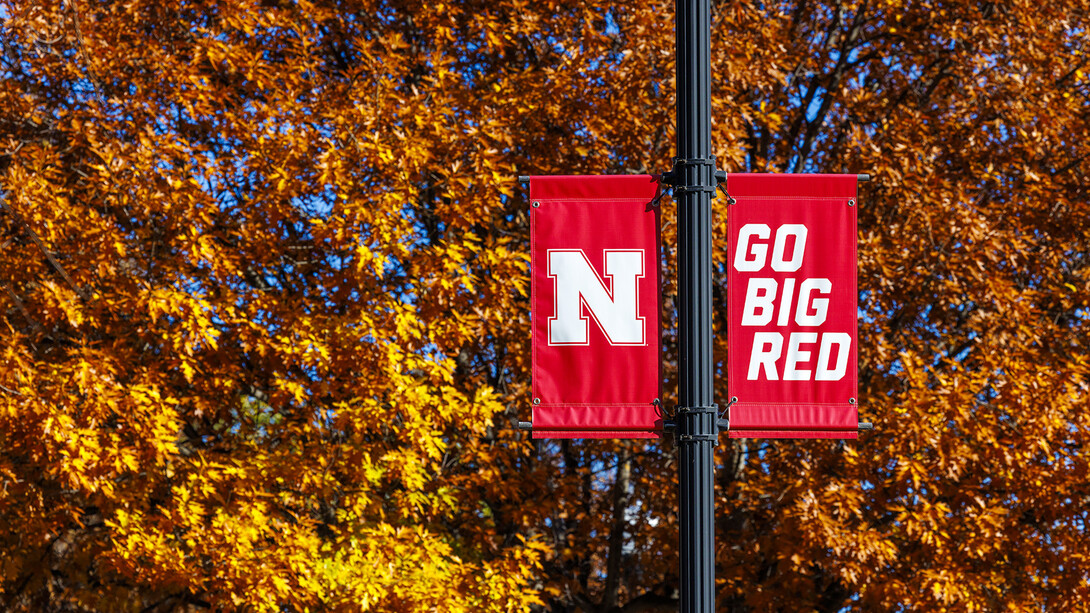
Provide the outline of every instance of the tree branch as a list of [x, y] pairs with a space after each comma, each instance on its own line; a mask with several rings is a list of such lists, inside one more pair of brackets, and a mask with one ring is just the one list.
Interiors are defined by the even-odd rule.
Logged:
[[90, 301], [90, 296], [74, 282], [61, 264], [57, 261], [46, 247], [35, 231], [23, 220], [19, 214], [6, 203], [3, 194], [0, 192], [0, 209], [10, 215], [13, 220], [24, 229], [51, 265], [60, 275], [77, 295], [85, 301]]

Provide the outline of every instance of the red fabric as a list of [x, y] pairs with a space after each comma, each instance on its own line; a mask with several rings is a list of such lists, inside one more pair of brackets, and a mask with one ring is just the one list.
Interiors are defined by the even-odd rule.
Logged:
[[[655, 200], [660, 190], [657, 177], [646, 175], [626, 176], [534, 176], [530, 180], [531, 245], [532, 396], [536, 400], [532, 418], [534, 438], [648, 438], [660, 436], [663, 416], [654, 401], [660, 397], [660, 356], [659, 209]], [[643, 275], [636, 280], [636, 308], [643, 328], [641, 341], [622, 344], [610, 338], [589, 305], [580, 301], [580, 318], [585, 319], [586, 341], [582, 344], [556, 344], [550, 342], [550, 319], [558, 319], [557, 289], [562, 277], [549, 272], [549, 252], [579, 250], [611, 298], [620, 301], [605, 264], [607, 251], [642, 252]]]
[[616, 439], [620, 438], [633, 439], [643, 439], [658, 438], [662, 436], [661, 430], [576, 430], [538, 429], [535, 425], [532, 431], [532, 439], [555, 439], [559, 438], [576, 439]]
[[730, 174], [725, 189], [734, 202], [728, 205], [728, 247], [729, 329], [728, 382], [730, 396], [737, 399], [730, 409], [730, 437], [797, 438], [857, 438], [857, 385], [856, 175], [806, 175]]
[[741, 173], [728, 174], [727, 193], [736, 200], [740, 198], [781, 198], [786, 199], [811, 198], [856, 199], [858, 176], [853, 174], [848, 175], [836, 174], [779, 174], [763, 173], [759, 174]]
[[729, 408], [730, 429], [811, 429], [815, 428], [856, 430], [858, 426], [857, 412], [852, 405], [825, 405], [815, 404], [811, 405], [775, 404], [764, 405], [758, 404], [735, 404]]
[[845, 431], [829, 430], [798, 431], [784, 430], [736, 430], [730, 429], [728, 438], [768, 438], [791, 439], [858, 439], [858, 430]]
[[607, 429], [611, 428], [628, 430], [661, 429], [663, 415], [656, 405], [648, 403], [633, 406], [623, 405], [611, 407], [607, 410], [593, 404], [586, 406], [540, 406], [534, 407], [532, 420], [534, 428], [570, 429], [574, 427], [590, 429]]

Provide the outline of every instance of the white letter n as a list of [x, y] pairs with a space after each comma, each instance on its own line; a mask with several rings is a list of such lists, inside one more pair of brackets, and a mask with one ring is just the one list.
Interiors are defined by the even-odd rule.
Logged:
[[589, 343], [587, 314], [593, 317], [611, 345], [646, 345], [644, 319], [638, 315], [638, 279], [644, 278], [644, 250], [604, 250], [605, 277], [611, 281], [608, 289], [582, 250], [548, 250], [548, 276], [554, 280], [555, 294], [555, 316], [548, 320], [549, 345], [585, 345]]

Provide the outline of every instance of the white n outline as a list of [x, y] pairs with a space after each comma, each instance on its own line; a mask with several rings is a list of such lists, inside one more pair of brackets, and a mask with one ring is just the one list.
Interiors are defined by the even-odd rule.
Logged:
[[611, 345], [645, 346], [647, 342], [645, 330], [645, 318], [639, 315], [639, 279], [645, 278], [645, 253], [643, 249], [623, 250], [603, 250], [604, 276], [610, 280], [609, 288], [591, 263], [582, 249], [547, 250], [547, 276], [554, 281], [554, 315], [548, 319], [548, 345], [589, 345], [588, 317], [584, 312], [593, 318]]

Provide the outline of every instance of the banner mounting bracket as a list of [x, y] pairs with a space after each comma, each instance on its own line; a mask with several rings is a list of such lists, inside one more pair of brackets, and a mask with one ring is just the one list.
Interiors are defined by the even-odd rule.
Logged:
[[[718, 443], [720, 428], [726, 420], [719, 419], [719, 407], [717, 403], [706, 406], [700, 406], [678, 407], [675, 412], [674, 429], [677, 443], [687, 443], [705, 441]], [[704, 423], [706, 427], [697, 429], [690, 426], [684, 429], [677, 428], [681, 422], [686, 420], [696, 423]], [[677, 432], [694, 432], [698, 433], [690, 434], [680, 434]]]

